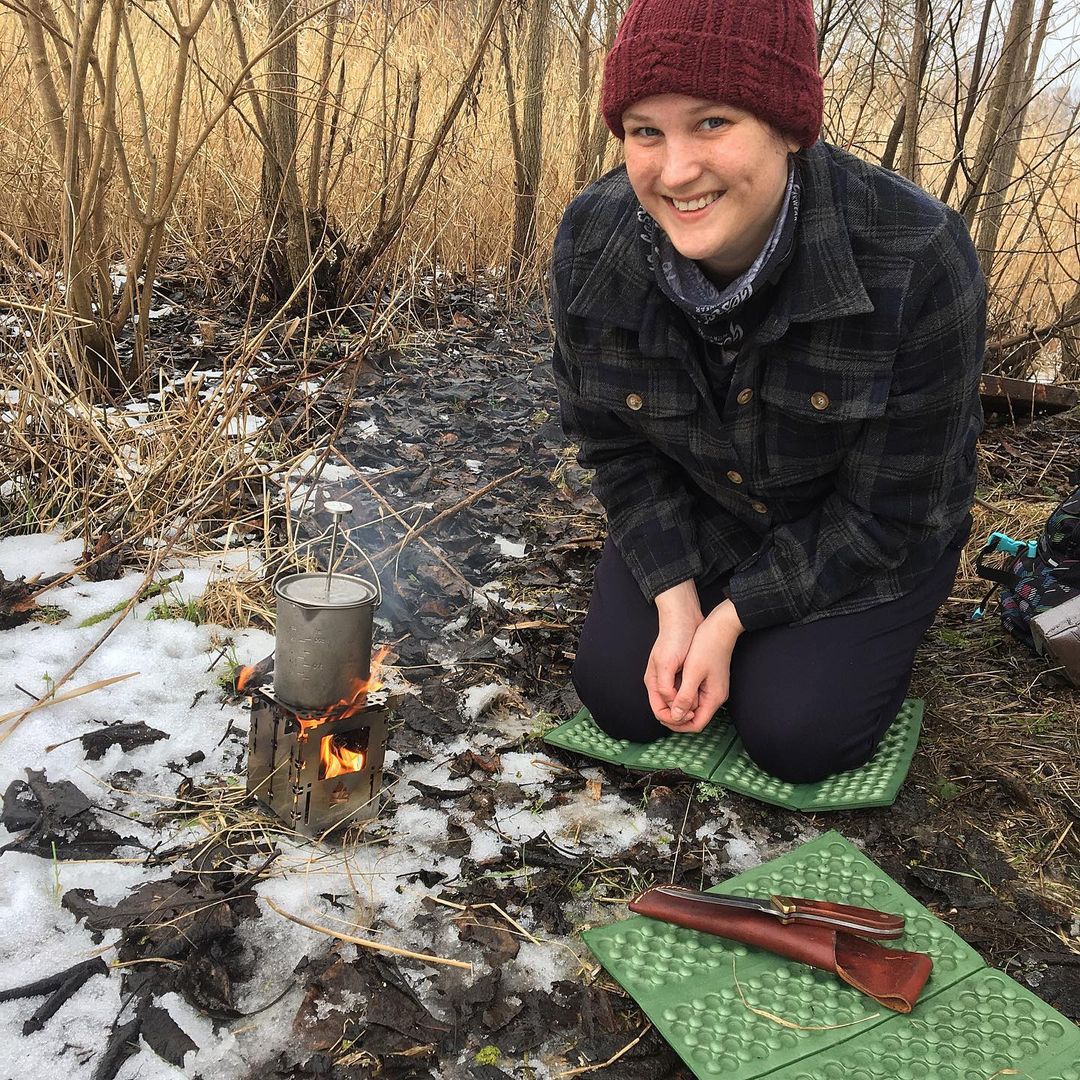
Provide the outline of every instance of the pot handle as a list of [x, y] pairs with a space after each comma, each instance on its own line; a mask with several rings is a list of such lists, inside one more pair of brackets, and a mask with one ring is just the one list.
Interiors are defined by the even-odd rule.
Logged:
[[377, 609], [381, 604], [383, 599], [380, 580], [376, 569], [364, 550], [359, 545], [354, 544], [355, 549], [358, 551], [371, 570], [373, 579], [372, 584], [376, 591], [375, 606]]

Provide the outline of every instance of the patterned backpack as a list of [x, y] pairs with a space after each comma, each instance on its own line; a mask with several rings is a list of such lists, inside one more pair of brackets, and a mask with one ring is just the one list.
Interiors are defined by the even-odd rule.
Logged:
[[[995, 583], [972, 617], [980, 617], [995, 587], [1001, 586], [1000, 613], [1003, 627], [1035, 652], [1035, 646], [1029, 624], [1030, 620], [1040, 613], [1080, 594], [1080, 488], [1076, 488], [1050, 515], [1038, 541], [1018, 542], [1001, 533], [993, 533], [976, 559], [976, 569], [980, 577]], [[984, 559], [996, 552], [1013, 556], [1003, 569], [987, 566]]]

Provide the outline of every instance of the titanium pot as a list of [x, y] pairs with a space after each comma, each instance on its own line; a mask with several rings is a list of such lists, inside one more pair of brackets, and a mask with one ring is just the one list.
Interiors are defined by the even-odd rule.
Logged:
[[366, 580], [350, 575], [334, 575], [330, 580], [324, 573], [303, 573], [281, 578], [274, 586], [277, 612], [274, 691], [282, 701], [300, 711], [318, 712], [352, 696], [358, 684], [369, 678], [373, 636], [373, 613], [381, 598], [378, 589]]

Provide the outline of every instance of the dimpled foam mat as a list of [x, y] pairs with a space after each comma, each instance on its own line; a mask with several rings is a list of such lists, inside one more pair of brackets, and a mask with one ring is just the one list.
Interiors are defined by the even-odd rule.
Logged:
[[548, 743], [611, 763], [639, 770], [677, 769], [692, 777], [717, 784], [759, 800], [791, 809], [817, 811], [891, 805], [910, 767], [920, 732], [924, 703], [919, 699], [908, 699], [902, 707], [871, 761], [861, 768], [841, 773], [814, 784], [792, 784], [777, 779], [760, 770], [748, 757], [730, 724], [715, 721], [699, 734], [673, 734], [648, 745], [613, 739], [599, 729], [586, 708], [544, 737]]
[[582, 709], [573, 718], [549, 732], [543, 739], [550, 744], [611, 763], [620, 764], [628, 768], [649, 771], [668, 769], [680, 770], [694, 778], [708, 780], [738, 738], [729, 724], [711, 724], [702, 732], [694, 734], [673, 734], [652, 743], [638, 743], [611, 738], [596, 725], [587, 709]]
[[881, 741], [872, 759], [860, 768], [834, 775], [816, 783], [792, 784], [777, 779], [762, 771], [749, 759], [737, 738], [729, 752], [710, 777], [711, 782], [760, 800], [787, 808], [814, 811], [891, 805], [895, 800], [909, 768], [918, 742], [924, 707], [922, 699], [908, 699]]
[[[734, 877], [711, 891], [766, 897], [776, 892], [833, 898], [903, 914], [908, 927], [897, 947], [930, 953], [935, 969], [912, 1014], [905, 1016], [887, 1010], [830, 975], [759, 950], [639, 916], [584, 933], [586, 942], [610, 974], [625, 987], [700, 1080], [905, 1080], [987, 1080], [1006, 1075], [1028, 1076], [1031, 1080], [1080, 1080], [1080, 1033], [1074, 1025], [1006, 976], [986, 967], [976, 952], [835, 831], [758, 868]], [[785, 1024], [762, 1015], [763, 1011], [782, 1018]]]

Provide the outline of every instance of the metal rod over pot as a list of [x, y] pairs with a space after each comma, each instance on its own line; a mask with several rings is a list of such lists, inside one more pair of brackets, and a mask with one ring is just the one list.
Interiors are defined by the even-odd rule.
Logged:
[[326, 598], [329, 602], [333, 573], [336, 544], [339, 530], [341, 515], [352, 512], [352, 505], [339, 501], [329, 501], [324, 504], [324, 509], [332, 514], [333, 520], [330, 549], [326, 573]]

